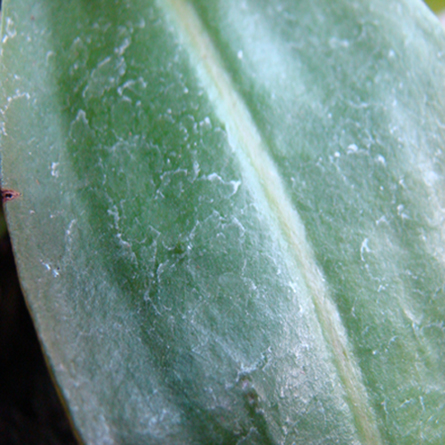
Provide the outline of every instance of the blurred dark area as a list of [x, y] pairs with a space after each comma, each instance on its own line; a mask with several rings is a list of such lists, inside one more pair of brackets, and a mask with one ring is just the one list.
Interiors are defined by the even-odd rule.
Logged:
[[54, 387], [42, 354], [35, 330], [22, 295], [16, 271], [9, 237], [6, 229], [2, 207], [0, 209], [0, 445], [41, 445], [69, 445], [77, 443], [72, 433], [70, 424]]

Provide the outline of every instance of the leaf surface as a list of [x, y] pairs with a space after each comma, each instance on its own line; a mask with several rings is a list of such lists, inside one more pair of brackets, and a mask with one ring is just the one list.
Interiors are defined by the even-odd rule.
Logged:
[[202, 444], [443, 443], [444, 433], [445, 348], [444, 236], [444, 37], [442, 28], [419, 1], [215, 1], [40, 1], [18, 0], [5, 4], [2, 37], [2, 163], [4, 187], [21, 192], [21, 197], [6, 205], [23, 287], [50, 363], [79, 433], [87, 443], [135, 443]]

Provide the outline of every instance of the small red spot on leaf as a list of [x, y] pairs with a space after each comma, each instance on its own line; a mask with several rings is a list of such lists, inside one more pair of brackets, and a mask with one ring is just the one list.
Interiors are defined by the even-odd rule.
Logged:
[[2, 202], [5, 203], [11, 201], [17, 198], [22, 195], [20, 193], [14, 190], [10, 189], [3, 189], [1, 190]]

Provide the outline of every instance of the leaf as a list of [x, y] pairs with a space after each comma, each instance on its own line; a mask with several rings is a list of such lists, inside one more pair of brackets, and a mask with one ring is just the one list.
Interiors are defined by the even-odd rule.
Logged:
[[443, 10], [445, 6], [445, 2], [442, 0], [428, 0], [424, 2], [436, 13], [438, 13], [442, 10]]
[[22, 283], [45, 351], [76, 428], [86, 443], [220, 444], [442, 443], [445, 436], [444, 401], [445, 380], [444, 205], [444, 34], [438, 22], [420, 1], [230, 1], [175, 0], [112, 2], [14, 0], [4, 7], [2, 55], [2, 162], [4, 187], [22, 194], [6, 205]]

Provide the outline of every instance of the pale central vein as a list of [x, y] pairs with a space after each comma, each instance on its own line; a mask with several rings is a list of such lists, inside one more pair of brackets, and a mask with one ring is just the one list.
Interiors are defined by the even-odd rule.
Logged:
[[346, 333], [337, 310], [330, 298], [322, 275], [316, 263], [314, 254], [306, 238], [304, 226], [286, 191], [278, 170], [262, 141], [258, 130], [243, 99], [237, 92], [220, 59], [219, 55], [201, 21], [192, 6], [185, 0], [163, 0], [168, 7], [168, 12], [178, 26], [182, 38], [196, 60], [198, 74], [221, 120], [226, 124], [227, 132], [245, 152], [258, 176], [271, 209], [276, 215], [310, 292], [325, 339], [333, 349], [335, 364], [346, 393], [362, 443], [372, 445], [377, 445], [382, 443], [372, 410], [369, 405], [366, 388], [362, 382], [360, 370], [348, 346]]

